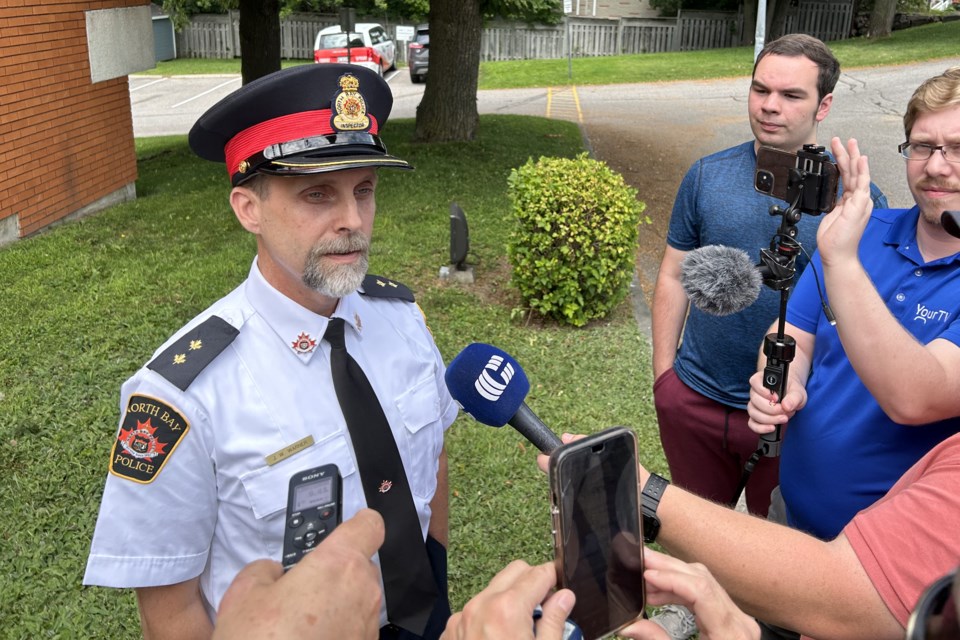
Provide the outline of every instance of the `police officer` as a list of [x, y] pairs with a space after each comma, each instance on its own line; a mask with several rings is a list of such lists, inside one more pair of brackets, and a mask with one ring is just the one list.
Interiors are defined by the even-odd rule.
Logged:
[[[439, 637], [450, 613], [446, 593], [447, 492], [443, 435], [459, 411], [443, 383], [444, 364], [411, 292], [398, 282], [366, 274], [379, 167], [413, 168], [388, 153], [379, 135], [393, 105], [389, 87], [376, 73], [355, 65], [324, 64], [293, 67], [249, 83], [210, 108], [189, 132], [190, 147], [202, 158], [225, 163], [232, 185], [229, 201], [240, 224], [257, 238], [257, 253], [244, 283], [178, 330], [121, 388], [121, 424], [112, 445], [109, 472], [83, 583], [136, 590], [144, 638], [209, 638], [222, 596], [240, 569], [258, 558], [281, 559], [289, 478], [295, 473], [324, 464], [336, 464], [342, 477], [344, 520], [369, 504], [385, 519], [387, 541], [376, 557], [385, 594], [380, 610], [381, 638]], [[348, 371], [359, 370], [368, 394], [347, 400], [335, 352]], [[358, 422], [384, 424], [381, 432], [359, 430], [349, 405], [379, 413]]]

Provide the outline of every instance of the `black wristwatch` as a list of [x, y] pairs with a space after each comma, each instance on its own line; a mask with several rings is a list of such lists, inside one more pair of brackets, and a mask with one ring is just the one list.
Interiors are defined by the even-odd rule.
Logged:
[[643, 488], [641, 498], [644, 539], [644, 543], [654, 543], [660, 529], [660, 521], [656, 514], [658, 506], [669, 481], [659, 475], [651, 473]]

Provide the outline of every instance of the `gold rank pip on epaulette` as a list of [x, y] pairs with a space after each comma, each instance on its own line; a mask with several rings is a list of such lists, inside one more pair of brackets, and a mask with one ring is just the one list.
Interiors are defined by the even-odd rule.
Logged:
[[218, 316], [212, 316], [189, 331], [166, 349], [151, 362], [147, 366], [184, 392], [198, 375], [235, 339], [240, 331]]
[[360, 293], [363, 295], [374, 298], [391, 298], [403, 300], [409, 302], [415, 302], [415, 298], [413, 292], [407, 287], [400, 283], [381, 276], [373, 275], [367, 275], [363, 281]]

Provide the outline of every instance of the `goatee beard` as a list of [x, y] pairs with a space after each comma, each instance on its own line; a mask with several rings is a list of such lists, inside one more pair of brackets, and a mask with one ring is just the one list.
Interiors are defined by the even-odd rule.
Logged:
[[[339, 237], [333, 240], [321, 240], [314, 245], [307, 259], [302, 278], [304, 284], [324, 296], [332, 298], [340, 298], [354, 292], [360, 287], [368, 269], [369, 239], [360, 232], [354, 232], [349, 235]], [[326, 264], [323, 258], [328, 254], [339, 254], [361, 252], [360, 258], [354, 264]]]

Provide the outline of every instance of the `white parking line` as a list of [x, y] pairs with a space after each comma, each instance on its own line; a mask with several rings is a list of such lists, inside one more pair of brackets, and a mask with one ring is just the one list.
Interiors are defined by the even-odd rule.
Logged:
[[131, 93], [169, 79], [168, 77], [163, 77], [130, 89]]
[[205, 95], [218, 90], [232, 83], [242, 80], [239, 77], [234, 79], [229, 80], [203, 92], [185, 100], [171, 106], [170, 108], [174, 109], [188, 103]]

